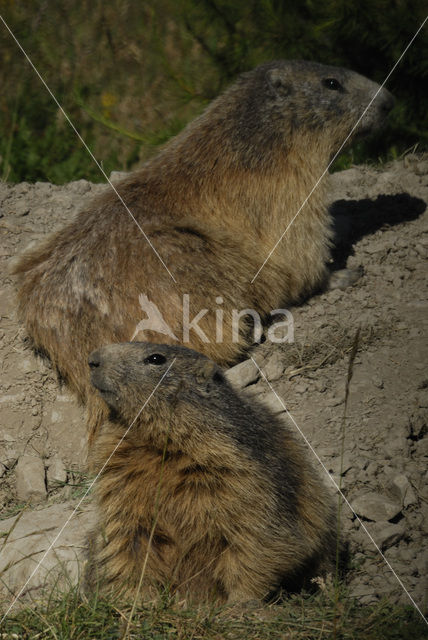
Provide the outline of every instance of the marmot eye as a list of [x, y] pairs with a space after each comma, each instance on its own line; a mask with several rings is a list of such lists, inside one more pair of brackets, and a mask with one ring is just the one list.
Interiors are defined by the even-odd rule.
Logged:
[[151, 364], [160, 365], [165, 363], [167, 358], [163, 355], [158, 353], [154, 353], [144, 359], [144, 363], [147, 364]]
[[327, 78], [322, 81], [323, 86], [331, 90], [339, 90], [343, 89], [342, 85], [339, 82], [339, 81], [334, 78]]

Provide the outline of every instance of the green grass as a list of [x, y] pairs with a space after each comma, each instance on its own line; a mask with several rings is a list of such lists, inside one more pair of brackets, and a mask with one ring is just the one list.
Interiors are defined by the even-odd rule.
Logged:
[[324, 583], [316, 595], [299, 595], [291, 597], [281, 604], [261, 605], [255, 603], [233, 606], [188, 608], [179, 603], [175, 603], [166, 596], [160, 597], [158, 602], [137, 607], [133, 617], [129, 623], [131, 605], [121, 602], [110, 602], [94, 597], [87, 601], [81, 598], [76, 588], [61, 596], [52, 596], [47, 604], [29, 608], [13, 609], [0, 626], [0, 638], [72, 640], [101, 640], [125, 638], [134, 639], [173, 640], [218, 640], [222, 639], [239, 640], [272, 640], [282, 638], [289, 640], [357, 639], [366, 640], [418, 640], [427, 637], [427, 626], [413, 608], [393, 606], [383, 601], [374, 606], [361, 606], [347, 595], [344, 588], [340, 588], [337, 600], [333, 586]]
[[68, 487], [70, 490], [69, 499], [79, 499], [86, 495], [93, 481], [93, 478], [89, 477], [85, 472], [74, 469], [67, 469], [68, 478], [66, 482], [62, 483], [58, 483], [58, 486]]
[[[158, 146], [174, 135], [241, 72], [269, 59], [284, 58], [310, 59], [351, 68], [382, 83], [426, 13], [423, 0], [411, 0], [411, 6], [399, 3], [385, 11], [385, 0], [371, 0], [364, 11], [345, 0], [331, 0], [325, 3], [279, 3], [272, 0], [236, 0], [232, 3], [219, 0], [149, 0], [141, 4], [112, 0], [107, 3], [89, 1], [49, 3], [0, 0], [0, 12], [40, 73], [106, 172], [132, 169], [148, 158]], [[103, 176], [70, 127], [5, 27], [0, 23], [0, 81], [3, 89], [0, 96], [0, 179], [12, 182], [44, 180], [59, 184], [82, 178], [98, 182], [103, 180]], [[333, 170], [347, 168], [352, 164], [390, 160], [418, 144], [421, 151], [427, 148], [427, 103], [425, 87], [428, 68], [425, 62], [428, 40], [426, 27], [387, 84], [398, 100], [385, 130], [371, 140], [357, 141], [338, 158]]]
[[13, 504], [0, 514], [0, 521], [3, 520], [10, 518], [17, 515], [24, 510], [27, 505], [26, 503], [21, 502], [17, 502], [15, 503], [11, 503]]

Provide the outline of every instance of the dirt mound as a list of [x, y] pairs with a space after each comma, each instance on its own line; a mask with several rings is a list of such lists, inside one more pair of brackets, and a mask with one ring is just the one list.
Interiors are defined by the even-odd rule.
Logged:
[[[422, 545], [428, 530], [428, 434], [427, 419], [428, 407], [427, 338], [428, 310], [426, 257], [428, 245], [428, 157], [412, 155], [381, 168], [356, 167], [332, 176], [331, 202], [338, 237], [332, 267], [360, 269], [362, 275], [353, 287], [320, 293], [293, 309], [295, 343], [276, 346], [267, 342], [255, 348], [252, 354], [273, 388], [256, 371], [249, 374], [250, 361], [231, 373], [248, 394], [261, 395], [279, 411], [285, 410], [271, 389], [278, 394], [328, 471], [338, 484], [363, 523], [363, 527], [345, 503], [342, 508], [342, 528], [350, 543], [352, 569], [348, 575], [353, 593], [366, 603], [382, 597], [408, 604], [410, 595], [421, 608], [427, 602], [426, 581], [428, 556]], [[78, 212], [93, 195], [109, 187], [80, 181], [59, 187], [44, 183], [11, 185], [0, 184], [1, 279], [0, 292], [1, 317], [0, 344], [3, 367], [1, 378], [0, 473], [0, 506], [4, 517], [12, 515], [26, 501], [43, 503], [66, 502], [79, 490], [84, 463], [86, 433], [84, 411], [61, 385], [47, 362], [35, 357], [15, 315], [14, 282], [7, 274], [8, 262], [32, 242], [39, 242], [45, 234], [61, 226]], [[349, 356], [359, 327], [360, 331], [345, 420], [344, 403]]]

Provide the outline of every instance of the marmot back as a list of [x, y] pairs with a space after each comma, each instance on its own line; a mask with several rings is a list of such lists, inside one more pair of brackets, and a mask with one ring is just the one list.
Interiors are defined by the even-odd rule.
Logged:
[[106, 465], [98, 481], [96, 491], [101, 522], [91, 537], [88, 580], [91, 585], [99, 578], [101, 587], [129, 595], [134, 593], [144, 566], [143, 595], [153, 594], [161, 585], [192, 601], [231, 601], [268, 598], [282, 589], [294, 590], [313, 577], [333, 567], [335, 552], [335, 511], [331, 496], [308, 461], [301, 446], [280, 419], [254, 400], [250, 402], [232, 388], [217, 365], [203, 356], [184, 347], [141, 343], [124, 343], [103, 347], [90, 355], [91, 381], [111, 410], [110, 417], [102, 427], [94, 446], [98, 466]]
[[[293, 218], [356, 123], [353, 135], [366, 133], [378, 127], [393, 103], [391, 95], [375, 83], [349, 70], [307, 62], [279, 61], [264, 64], [243, 75], [148, 163], [116, 186], [133, 217], [129, 215], [113, 190], [97, 198], [66, 227], [50, 237], [41, 247], [24, 254], [13, 271], [20, 275], [19, 313], [36, 347], [46, 354], [83, 401], [90, 401], [90, 429], [94, 434], [104, 412], [91, 389], [86, 364], [89, 353], [100, 345], [137, 339], [169, 343], [179, 342], [198, 350], [222, 365], [235, 362], [252, 341], [243, 323], [237, 340], [232, 332], [232, 313], [250, 308], [264, 318], [273, 310], [284, 307], [319, 285], [325, 277], [331, 238], [330, 217], [325, 204], [325, 189], [322, 183], [312, 194], [297, 219]], [[150, 329], [138, 334], [136, 328], [154, 306], [156, 312]], [[222, 340], [218, 340], [216, 315], [219, 299], [224, 319]], [[189, 320], [202, 313], [198, 328], [186, 332], [186, 312]], [[358, 123], [358, 118], [378, 91], [378, 96]], [[269, 254], [269, 261], [259, 270]]]

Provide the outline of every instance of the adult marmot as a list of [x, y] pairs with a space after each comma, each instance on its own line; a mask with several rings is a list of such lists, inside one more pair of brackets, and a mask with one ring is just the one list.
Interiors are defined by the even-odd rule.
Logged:
[[101, 427], [94, 446], [94, 454], [99, 467], [108, 461], [96, 485], [100, 522], [91, 537], [87, 579], [91, 588], [99, 578], [102, 587], [130, 595], [135, 592], [144, 567], [143, 594], [154, 593], [153, 587], [166, 586], [193, 601], [217, 600], [230, 601], [267, 598], [282, 589], [296, 589], [302, 581], [334, 567], [335, 545], [335, 512], [331, 496], [306, 458], [305, 452], [282, 421], [262, 405], [246, 399], [231, 387], [216, 364], [202, 355], [184, 347], [136, 342], [104, 346], [89, 357], [92, 382], [111, 410], [111, 416]]
[[[100, 345], [134, 339], [139, 322], [146, 318], [139, 302], [145, 301], [145, 309], [155, 307], [158, 330], [137, 334], [138, 338], [155, 342], [182, 342], [222, 364], [235, 362], [244, 348], [253, 341], [242, 327], [238, 340], [233, 338], [232, 313], [250, 308], [263, 317], [313, 289], [325, 277], [331, 232], [329, 214], [324, 202], [325, 185], [316, 189], [254, 281], [256, 274], [321, 175], [380, 86], [349, 70], [300, 61], [278, 61], [264, 64], [243, 75], [148, 163], [116, 186], [132, 217], [112, 190], [99, 197], [64, 228], [50, 237], [40, 248], [25, 253], [13, 270], [20, 275], [19, 306], [21, 317], [36, 347], [47, 355], [83, 401], [89, 400], [91, 432], [95, 431], [102, 418], [102, 407], [96, 400], [90, 386], [86, 363], [89, 353]], [[383, 88], [353, 132], [360, 134], [376, 129], [392, 105], [392, 96]], [[199, 331], [186, 329], [183, 314], [191, 319], [200, 314]], [[214, 308], [223, 314], [220, 332]]]

